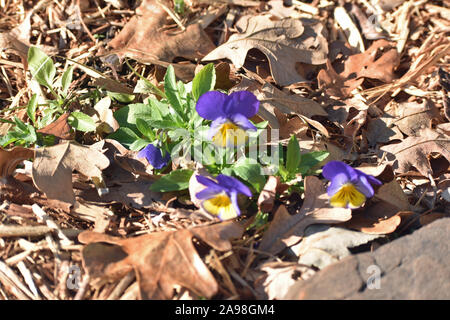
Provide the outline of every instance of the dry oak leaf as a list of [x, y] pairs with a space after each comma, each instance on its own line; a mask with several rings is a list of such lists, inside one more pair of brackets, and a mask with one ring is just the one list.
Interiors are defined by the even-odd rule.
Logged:
[[396, 172], [405, 173], [409, 171], [411, 167], [415, 167], [423, 176], [427, 177], [432, 174], [432, 169], [428, 158], [431, 153], [439, 153], [450, 162], [450, 140], [448, 136], [427, 128], [419, 133], [417, 137], [411, 136], [405, 139], [401, 142], [397, 144], [388, 145], [381, 148], [382, 151], [386, 151], [390, 155], [395, 157], [393, 168]]
[[[183, 31], [171, 32], [161, 30], [165, 24], [168, 14], [156, 0], [148, 0], [143, 2], [136, 10], [137, 14], [128, 22], [122, 30], [109, 44], [119, 56], [126, 56], [139, 61], [157, 64], [167, 66], [160, 62], [172, 63], [173, 59], [177, 57], [182, 57], [191, 60], [200, 59], [216, 47], [199, 24], [191, 24]], [[170, 2], [166, 0], [160, 1], [162, 4], [168, 6]]]
[[278, 21], [272, 21], [269, 16], [253, 16], [255, 17], [244, 16], [238, 23], [237, 27], [241, 27], [243, 33], [235, 34], [230, 37], [228, 41], [211, 52], [203, 58], [203, 61], [208, 61], [229, 58], [238, 69], [244, 65], [247, 54], [250, 49], [258, 49], [267, 56], [270, 65], [272, 77], [277, 84], [283, 86], [292, 84], [297, 82], [306, 81], [296, 70], [296, 63], [298, 62], [316, 65], [325, 63], [328, 52], [328, 46], [326, 38], [322, 33], [324, 29], [322, 24], [315, 20], [309, 19], [285, 19]]
[[308, 279], [317, 272], [312, 268], [295, 262], [285, 262], [278, 261], [266, 263], [260, 267], [261, 270], [266, 272], [265, 278], [262, 284], [264, 291], [267, 295], [267, 298], [271, 300], [275, 299], [280, 300], [286, 295], [290, 287], [298, 281], [303, 281]]
[[344, 222], [350, 220], [352, 215], [350, 209], [342, 208], [334, 208], [329, 205], [328, 200], [328, 196], [322, 183], [317, 177], [311, 176], [307, 176], [304, 181], [305, 189], [305, 198], [299, 213], [292, 215], [291, 216], [284, 205], [280, 206], [275, 215], [273, 220], [264, 235], [258, 249], [264, 251], [276, 254], [285, 248], [293, 245], [300, 241], [303, 236], [305, 229], [312, 224], [331, 224]]
[[110, 162], [104, 154], [97, 150], [71, 142], [68, 142], [54, 146], [38, 148], [35, 151], [35, 160], [33, 163], [32, 176], [34, 183], [38, 189], [46, 194], [48, 198], [57, 200], [72, 204], [76, 203], [75, 195], [72, 186], [72, 171], [76, 170], [80, 173], [88, 177], [101, 177], [102, 170], [109, 166]]
[[243, 227], [235, 221], [229, 221], [216, 224], [172, 231], [158, 232], [127, 239], [123, 239], [93, 232], [85, 231], [79, 235], [79, 241], [88, 245], [82, 250], [83, 266], [92, 279], [120, 278], [134, 269], [139, 285], [141, 299], [171, 299], [176, 285], [181, 286], [200, 296], [211, 298], [218, 290], [218, 285], [215, 279], [198, 254], [193, 244], [193, 237], [201, 240], [216, 250], [221, 251], [227, 251], [231, 249], [230, 239], [239, 238], [243, 232]]
[[56, 120], [42, 129], [36, 131], [40, 133], [52, 135], [61, 139], [66, 140], [70, 139], [72, 136], [71, 132], [71, 128], [67, 121], [70, 114], [67, 112], [62, 115]]
[[362, 84], [365, 78], [376, 79], [386, 83], [392, 82], [394, 78], [394, 71], [401, 60], [396, 48], [391, 45], [391, 43], [385, 40], [376, 40], [365, 52], [349, 56], [344, 65], [344, 70], [341, 72], [336, 72], [331, 63], [327, 60], [327, 68], [320, 71], [317, 77], [319, 84], [319, 88], [325, 89], [326, 93], [332, 96], [341, 97], [348, 97], [355, 88]]
[[342, 259], [351, 254], [349, 248], [353, 248], [367, 243], [381, 236], [378, 235], [371, 235], [343, 228], [324, 225], [310, 225], [305, 231], [305, 235], [301, 242], [290, 249], [299, 257], [298, 263], [309, 266], [313, 266], [322, 269], [329, 265]]
[[4, 178], [12, 175], [18, 164], [24, 160], [31, 158], [34, 158], [34, 151], [26, 148], [20, 147], [16, 147], [10, 150], [5, 150], [0, 147], [0, 178]]
[[411, 102], [407, 102], [401, 103], [397, 106], [386, 112], [396, 117], [394, 124], [399, 128], [401, 132], [409, 136], [417, 136], [419, 132], [425, 128], [431, 128], [433, 118], [434, 119], [439, 118], [439, 111], [434, 104], [434, 103], [428, 100], [424, 99], [423, 103]]

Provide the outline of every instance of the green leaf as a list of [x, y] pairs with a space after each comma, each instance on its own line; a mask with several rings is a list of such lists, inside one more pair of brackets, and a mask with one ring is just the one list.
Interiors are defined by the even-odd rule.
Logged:
[[177, 191], [187, 189], [189, 186], [189, 181], [193, 173], [193, 170], [183, 169], [179, 169], [181, 170], [176, 170], [166, 175], [161, 177], [160, 179], [156, 181], [150, 186], [150, 190], [154, 191], [161, 192]]
[[96, 125], [94, 120], [89, 116], [88, 115], [81, 112], [72, 112], [70, 116], [68, 118], [68, 122], [74, 129], [85, 132], [91, 132], [96, 130]]
[[164, 86], [165, 92], [167, 99], [173, 108], [180, 117], [183, 113], [183, 107], [180, 94], [178, 90], [174, 69], [172, 65], [168, 65], [167, 71], [164, 78]]
[[316, 166], [323, 161], [329, 156], [329, 152], [325, 151], [314, 151], [302, 155], [300, 163], [298, 167], [298, 172], [302, 173], [303, 174], [307, 173], [308, 171]]
[[198, 100], [200, 96], [209, 91], [213, 90], [215, 85], [216, 79], [214, 64], [210, 63], [200, 70], [194, 78], [192, 85], [192, 93], [196, 101]]
[[150, 142], [146, 140], [142, 139], [138, 138], [140, 139], [135, 140], [129, 147], [129, 149], [134, 151], [138, 151], [142, 149], [147, 146]]
[[289, 173], [284, 166], [280, 163], [278, 169], [278, 173], [281, 177], [283, 181], [284, 182], [288, 181], [289, 175]]
[[152, 110], [152, 119], [157, 120], [162, 120], [170, 114], [170, 110], [169, 105], [165, 102], [158, 101], [157, 99], [151, 98], [148, 101]]
[[138, 118], [137, 120], [136, 118], [136, 124], [137, 128], [141, 134], [148, 138], [148, 139], [153, 140], [155, 139], [155, 132], [154, 134], [153, 129], [151, 126], [151, 121], [140, 119], [142, 118]]
[[166, 98], [165, 94], [158, 87], [153, 84], [148, 80], [144, 78], [140, 78], [137, 82], [135, 87], [133, 91], [133, 93], [137, 93], [152, 94], [158, 95], [163, 98]]
[[30, 47], [28, 53], [28, 63], [29, 67], [32, 77], [36, 79], [38, 83], [45, 86], [51, 90], [53, 90], [52, 84], [56, 73], [56, 69], [53, 62], [51, 58], [46, 55], [43, 51], [36, 47]]
[[65, 72], [63, 74], [61, 82], [61, 89], [64, 96], [66, 96], [67, 95], [70, 84], [72, 83], [74, 66], [69, 66]]
[[249, 158], [244, 158], [243, 160], [239, 160], [233, 167], [233, 172], [239, 177], [243, 180], [251, 185], [257, 192], [261, 192], [261, 191], [264, 186], [266, 182], [266, 177], [260, 173], [262, 172], [261, 165], [257, 163], [251, 163]]
[[122, 103], [130, 103], [134, 101], [135, 97], [135, 96], [131, 94], [119, 93], [107, 91], [107, 94], [110, 98]]
[[149, 121], [149, 124], [153, 127], [159, 129], [176, 129], [180, 128], [178, 124], [176, 122], [169, 120], [156, 120], [152, 121]]
[[137, 135], [139, 132], [136, 125], [136, 119], [139, 118], [143, 120], [153, 120], [151, 107], [149, 105], [140, 103], [141, 104], [130, 104], [121, 108], [114, 113], [115, 118], [121, 127], [127, 127], [133, 130]]
[[296, 174], [297, 172], [297, 168], [300, 162], [300, 149], [298, 141], [295, 135], [292, 135], [289, 141], [287, 149], [287, 153], [286, 168], [288, 172], [292, 175]]
[[132, 146], [135, 141], [140, 139], [140, 138], [134, 131], [129, 128], [125, 127], [121, 127], [113, 133], [108, 136], [107, 138], [116, 140], [118, 141], [125, 146], [129, 148]]
[[29, 101], [27, 107], [27, 114], [30, 119], [33, 123], [34, 125], [36, 122], [36, 112], [38, 104], [37, 98], [37, 94], [33, 94], [33, 95]]
[[174, 9], [177, 14], [184, 14], [185, 9], [185, 5], [184, 0], [174, 0]]

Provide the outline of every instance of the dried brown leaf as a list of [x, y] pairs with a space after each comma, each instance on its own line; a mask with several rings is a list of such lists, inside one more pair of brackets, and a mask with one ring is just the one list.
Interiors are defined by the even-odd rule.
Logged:
[[396, 119], [394, 123], [403, 133], [409, 136], [417, 136], [420, 131], [426, 128], [431, 128], [432, 120], [439, 117], [439, 112], [435, 106], [430, 100], [425, 100], [420, 104], [416, 102], [407, 102], [399, 104], [398, 107], [387, 113], [395, 115]]
[[328, 95], [339, 97], [347, 97], [357, 87], [362, 84], [364, 78], [376, 79], [389, 84], [394, 78], [394, 71], [400, 61], [400, 57], [395, 47], [389, 42], [385, 40], [376, 40], [365, 52], [349, 56], [344, 65], [344, 71], [337, 73], [328, 60], [326, 70], [321, 70], [318, 75], [319, 87], [325, 90]]
[[279, 177], [271, 176], [267, 179], [267, 181], [260, 194], [257, 201], [258, 207], [261, 211], [266, 212], [270, 212], [272, 209], [274, 204], [276, 193], [277, 188], [280, 183], [280, 181]]
[[317, 177], [311, 176], [305, 177], [305, 199], [299, 213], [290, 216], [285, 206], [281, 205], [275, 214], [274, 219], [265, 233], [260, 244], [259, 250], [268, 252], [275, 254], [287, 247], [291, 246], [298, 242], [302, 237], [305, 229], [311, 224], [324, 223], [332, 224], [346, 221], [351, 218], [351, 210], [343, 208], [334, 208], [329, 205], [328, 201], [328, 197], [322, 182]]
[[423, 176], [427, 177], [432, 174], [431, 166], [428, 158], [431, 153], [439, 153], [443, 156], [450, 162], [450, 140], [447, 135], [439, 133], [431, 129], [426, 129], [421, 131], [418, 137], [411, 136], [405, 139], [401, 142], [397, 144], [389, 145], [382, 147], [381, 150], [385, 151], [395, 159], [393, 168], [398, 172], [405, 173], [409, 171], [411, 167], [415, 167]]
[[45, 127], [41, 129], [37, 130], [37, 132], [45, 134], [54, 135], [54, 136], [64, 140], [69, 140], [72, 136], [71, 132], [71, 128], [67, 121], [70, 114], [69, 113], [65, 113], [62, 115], [55, 121]]
[[86, 231], [79, 235], [80, 242], [87, 244], [83, 250], [83, 264], [91, 278], [103, 279], [108, 278], [118, 278], [126, 274], [134, 268], [140, 289], [140, 298], [145, 299], [169, 299], [173, 296], [174, 286], [178, 285], [188, 289], [200, 296], [211, 298], [218, 290], [218, 284], [199, 256], [193, 244], [193, 236], [203, 241], [213, 248], [219, 251], [226, 251], [231, 249], [230, 239], [240, 237], [243, 231], [242, 226], [236, 222], [224, 222], [217, 224], [173, 231], [159, 232], [128, 239], [123, 239], [93, 232]]
[[255, 16], [253, 17], [245, 16], [238, 22], [238, 26], [242, 26], [243, 33], [232, 35], [227, 42], [214, 50], [202, 59], [208, 61], [226, 58], [230, 59], [237, 68], [243, 67], [249, 49], [258, 49], [266, 55], [269, 61], [272, 76], [275, 82], [280, 85], [287, 85], [302, 81], [306, 81], [296, 70], [296, 63], [299, 62], [316, 65], [325, 63], [328, 51], [328, 47], [326, 39], [322, 33], [324, 26], [317, 21], [303, 19], [299, 20], [295, 19], [286, 19], [279, 21], [273, 21], [267, 16]]
[[[191, 60], [201, 59], [202, 57], [215, 48], [208, 36], [199, 24], [192, 24], [186, 27], [184, 31], [177, 30], [167, 31], [162, 30], [168, 16], [167, 12], [163, 8], [156, 0], [148, 0], [143, 2], [137, 10], [138, 14], [129, 21], [122, 30], [109, 44], [119, 56], [126, 56], [136, 60], [166, 66], [170, 63], [172, 63], [174, 58], [181, 57]], [[170, 2], [166, 0], [158, 1], [168, 8]], [[194, 66], [192, 66], [191, 71], [193, 77]], [[175, 72], [180, 71], [176, 66]]]
[[75, 195], [72, 186], [72, 171], [76, 170], [80, 173], [88, 177], [101, 177], [102, 170], [109, 166], [109, 161], [107, 157], [97, 150], [71, 142], [67, 142], [56, 146], [38, 148], [35, 152], [35, 160], [33, 164], [32, 177], [37, 188], [46, 194], [48, 198], [57, 200], [72, 204], [75, 204]]
[[26, 148], [20, 147], [16, 147], [10, 150], [5, 150], [0, 147], [0, 178], [11, 176], [16, 168], [17, 165], [24, 160], [31, 158], [34, 158], [34, 151]]

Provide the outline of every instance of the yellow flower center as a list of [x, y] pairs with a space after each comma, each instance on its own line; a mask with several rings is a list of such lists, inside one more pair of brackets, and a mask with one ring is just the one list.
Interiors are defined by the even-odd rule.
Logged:
[[351, 208], [357, 208], [361, 206], [365, 202], [366, 198], [362, 193], [357, 190], [353, 184], [347, 183], [342, 186], [339, 191], [330, 198], [330, 204], [334, 207], [347, 207], [347, 204]]
[[203, 201], [203, 208], [208, 212], [214, 215], [218, 216], [223, 220], [233, 219], [233, 218], [237, 217], [236, 211], [232, 203], [230, 198], [225, 194], [219, 194], [213, 198]]
[[219, 130], [216, 135], [214, 135], [213, 139], [213, 143], [221, 147], [224, 147], [232, 145], [238, 146], [244, 144], [245, 144], [247, 138], [246, 132], [234, 124], [230, 122], [225, 122], [227, 123], [222, 124]]

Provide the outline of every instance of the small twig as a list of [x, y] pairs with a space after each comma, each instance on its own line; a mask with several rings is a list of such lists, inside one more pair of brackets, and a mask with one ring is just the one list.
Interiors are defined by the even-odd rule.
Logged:
[[20, 279], [11, 268], [4, 263], [5, 262], [0, 261], [0, 282], [6, 278], [8, 278], [11, 283], [16, 290], [18, 292], [15, 292], [19, 295], [18, 298], [20, 299], [25, 298], [21, 294], [21, 292], [25, 294], [26, 295], [25, 299], [34, 299], [34, 297], [33, 293], [28, 290], [26, 286], [23, 285]]
[[[53, 232], [55, 230], [47, 226], [20, 226], [0, 225], [0, 238], [7, 237], [35, 237], [44, 236], [48, 234]], [[83, 230], [71, 229], [62, 229], [61, 231], [66, 237], [71, 238], [76, 238]]]
[[107, 298], [106, 300], [115, 300], [119, 299], [122, 293], [128, 288], [135, 278], [135, 274], [134, 271], [130, 271], [126, 276], [122, 278], [118, 284]]
[[84, 296], [89, 285], [90, 276], [87, 274], [83, 276], [83, 279], [79, 286], [78, 292], [77, 293], [74, 298], [74, 300], [82, 300]]
[[26, 283], [31, 291], [34, 295], [34, 299], [37, 300], [41, 300], [41, 299], [38, 292], [32, 277], [31, 273], [23, 261], [20, 261], [17, 265], [17, 266], [23, 277]]
[[36, 204], [33, 204], [32, 207], [33, 213], [41, 219], [46, 223], [48, 227], [57, 232], [57, 234], [60, 239], [62, 244], [65, 245], [72, 244], [72, 241], [69, 239], [67, 237], [62, 231], [60, 227], [45, 213], [45, 211]]
[[83, 20], [81, 11], [80, 6], [80, 0], [77, 0], [77, 5], [76, 10], [81, 24], [83, 28], [94, 43], [96, 43], [96, 39], [95, 39], [90, 31], [87, 27]]

